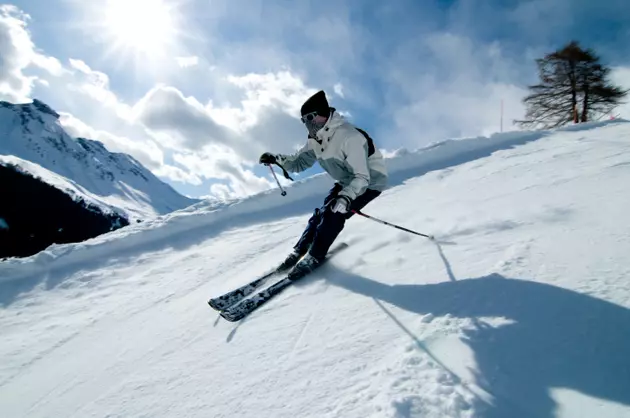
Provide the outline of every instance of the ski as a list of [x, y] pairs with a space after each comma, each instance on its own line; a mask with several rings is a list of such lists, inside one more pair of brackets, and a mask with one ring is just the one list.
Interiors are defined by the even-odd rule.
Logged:
[[[290, 279], [286, 277], [275, 283], [266, 289], [258, 293], [252, 297], [241, 301], [220, 312], [221, 316], [228, 321], [235, 322], [244, 318], [295, 282], [305, 277], [308, 273], [298, 277], [294, 277]], [[348, 244], [342, 243], [330, 252], [318, 267], [319, 268], [329, 260], [335, 254], [348, 247]]]
[[215, 298], [211, 298], [208, 302], [209, 306], [220, 312], [239, 302], [246, 297], [265, 284], [267, 280], [276, 275], [281, 273], [280, 269], [276, 269], [240, 287]]
[[289, 287], [294, 281], [286, 277], [254, 296], [228, 308], [220, 313], [221, 317], [230, 322], [235, 322], [240, 320], [250, 314], [259, 307], [268, 301], [274, 296], [278, 294], [287, 287]]

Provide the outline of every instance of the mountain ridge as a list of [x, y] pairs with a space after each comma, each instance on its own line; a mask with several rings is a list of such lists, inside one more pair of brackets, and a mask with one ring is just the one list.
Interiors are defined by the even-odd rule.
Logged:
[[179, 194], [169, 185], [160, 180], [137, 160], [128, 154], [111, 152], [101, 142], [87, 138], [70, 136], [59, 122], [60, 115], [50, 106], [38, 99], [34, 99], [31, 103], [15, 104], [0, 100], [0, 155], [11, 155], [35, 164], [66, 178], [86, 194], [90, 194], [104, 205], [117, 208], [119, 213], [131, 220], [144, 219], [165, 214], [188, 206], [199, 201]]

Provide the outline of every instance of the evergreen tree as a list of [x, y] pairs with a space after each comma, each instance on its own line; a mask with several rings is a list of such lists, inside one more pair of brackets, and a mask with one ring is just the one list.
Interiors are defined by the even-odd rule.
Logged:
[[620, 104], [629, 91], [614, 85], [609, 81], [610, 69], [600, 64], [600, 58], [590, 49], [583, 49], [576, 41], [572, 41], [561, 49], [548, 54], [544, 57], [536, 60], [538, 68], [540, 83], [528, 87], [531, 93], [523, 100], [527, 108], [525, 120], [515, 122], [522, 126], [547, 129], [559, 127], [571, 122], [578, 123], [590, 121], [609, 113]]

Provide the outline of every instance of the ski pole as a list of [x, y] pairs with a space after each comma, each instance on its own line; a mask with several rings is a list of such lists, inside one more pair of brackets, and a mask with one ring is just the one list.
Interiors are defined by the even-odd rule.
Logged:
[[287, 193], [286, 192], [280, 183], [277, 177], [275, 172], [271, 166], [272, 165], [267, 165], [269, 168], [277, 184], [281, 191], [281, 195], [285, 197]]
[[382, 220], [373, 217], [364, 213], [359, 210], [351, 210], [351, 212], [364, 217], [385, 225], [417, 235], [422, 236], [431, 240], [435, 239], [432, 235], [428, 235], [411, 230]]

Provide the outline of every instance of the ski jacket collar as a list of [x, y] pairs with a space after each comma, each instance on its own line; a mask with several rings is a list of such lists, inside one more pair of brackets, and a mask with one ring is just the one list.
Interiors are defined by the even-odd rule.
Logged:
[[338, 114], [334, 108], [331, 108], [331, 113], [329, 118], [325, 125], [316, 133], [316, 139], [320, 144], [329, 142], [335, 132], [340, 126], [344, 124], [345, 120], [340, 114]]

